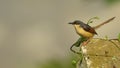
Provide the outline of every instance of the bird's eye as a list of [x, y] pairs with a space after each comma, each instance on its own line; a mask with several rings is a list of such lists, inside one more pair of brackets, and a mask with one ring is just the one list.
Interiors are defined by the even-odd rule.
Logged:
[[79, 23], [77, 21], [75, 24], [79, 25]]

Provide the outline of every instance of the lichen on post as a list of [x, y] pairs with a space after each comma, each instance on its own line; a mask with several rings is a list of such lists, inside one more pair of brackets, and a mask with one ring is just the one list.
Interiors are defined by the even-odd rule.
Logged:
[[[79, 64], [79, 61], [76, 65], [76, 67], [79, 68], [119, 68], [120, 66], [120, 41], [117, 40], [119, 39], [112, 39], [108, 40], [104, 39], [94, 38], [92, 39], [91, 39], [89, 43], [86, 45], [85, 46], [81, 46], [82, 53], [83, 55], [83, 59], [81, 64]], [[87, 66], [82, 66], [85, 65]]]

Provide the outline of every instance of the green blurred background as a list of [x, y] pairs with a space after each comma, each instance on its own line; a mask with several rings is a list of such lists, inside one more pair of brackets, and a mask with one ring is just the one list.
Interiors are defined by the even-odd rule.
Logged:
[[67, 23], [76, 20], [81, 20], [85, 22], [87, 22], [89, 18], [91, 18], [95, 16], [97, 16], [101, 19], [94, 21], [96, 22], [90, 25], [94, 26], [116, 15], [116, 19], [110, 23], [104, 26], [97, 30], [97, 31], [99, 35], [94, 37], [98, 37], [102, 38], [106, 35], [110, 38], [117, 38], [117, 34], [120, 33], [120, 0], [0, 0], [0, 68], [75, 68], [72, 64], [72, 60], [75, 59], [75, 55], [71, 52], [70, 53], [69, 47], [77, 40], [79, 36], [75, 33], [74, 28], [70, 25]]

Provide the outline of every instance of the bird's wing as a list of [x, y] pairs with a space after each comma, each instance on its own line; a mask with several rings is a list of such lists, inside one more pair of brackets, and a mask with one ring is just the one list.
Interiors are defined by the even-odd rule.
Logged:
[[85, 31], [95, 34], [97, 34], [95, 30], [90, 26], [86, 24], [85, 25], [87, 26], [82, 26]]

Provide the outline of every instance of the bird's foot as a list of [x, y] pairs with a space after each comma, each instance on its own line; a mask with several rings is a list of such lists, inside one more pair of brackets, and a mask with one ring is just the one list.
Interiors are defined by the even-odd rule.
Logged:
[[91, 40], [86, 40], [88, 41], [84, 41], [83, 44], [82, 42], [83, 46], [86, 46], [90, 41]]

